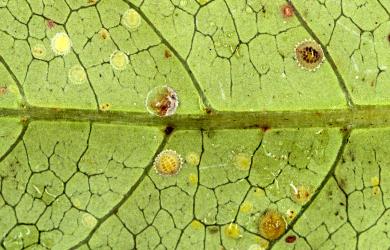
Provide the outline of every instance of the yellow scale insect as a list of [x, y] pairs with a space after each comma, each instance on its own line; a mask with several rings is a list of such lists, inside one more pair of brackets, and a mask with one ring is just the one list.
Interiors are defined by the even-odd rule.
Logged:
[[55, 55], [58, 55], [62, 56], [67, 55], [70, 51], [72, 47], [72, 42], [69, 37], [65, 32], [58, 32], [60, 33], [56, 33], [54, 37], [51, 40], [51, 47]]
[[259, 229], [260, 235], [269, 240], [275, 240], [282, 236], [286, 230], [287, 226], [287, 223], [285, 218], [284, 215], [279, 212], [275, 210], [267, 210], [261, 217], [259, 223]]
[[123, 52], [117, 50], [113, 52], [110, 57], [110, 63], [113, 69], [120, 71], [125, 70], [129, 62], [128, 56]]
[[181, 168], [183, 164], [183, 162], [182, 158], [176, 151], [168, 149], [163, 151], [156, 156], [154, 163], [154, 167], [156, 171], [159, 175], [166, 176], [172, 176], [177, 175]]
[[122, 17], [122, 24], [126, 27], [131, 31], [133, 31], [137, 29], [141, 24], [141, 17], [139, 13], [135, 10], [133, 9], [129, 9], [125, 11]]

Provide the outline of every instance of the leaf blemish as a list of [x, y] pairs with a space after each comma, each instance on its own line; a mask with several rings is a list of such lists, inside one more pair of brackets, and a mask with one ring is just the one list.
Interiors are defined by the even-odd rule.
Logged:
[[286, 243], [294, 243], [296, 240], [296, 236], [294, 235], [290, 235], [286, 237], [285, 240]]
[[205, 109], [206, 114], [212, 114], [212, 109], [208, 107], [206, 108]]
[[165, 49], [164, 54], [164, 58], [168, 59], [172, 57], [172, 56], [171, 52], [167, 49]]
[[292, 5], [290, 4], [285, 4], [281, 6], [281, 11], [284, 18], [289, 18], [293, 16], [294, 14], [294, 9]]
[[7, 93], [7, 86], [4, 86], [0, 87], [0, 96], [1, 96]]
[[272, 128], [267, 125], [264, 125], [259, 128], [264, 132], [265, 132], [271, 129]]
[[46, 24], [49, 29], [50, 29], [54, 28], [56, 24], [55, 23], [53, 20], [49, 19], [47, 21], [46, 19]]

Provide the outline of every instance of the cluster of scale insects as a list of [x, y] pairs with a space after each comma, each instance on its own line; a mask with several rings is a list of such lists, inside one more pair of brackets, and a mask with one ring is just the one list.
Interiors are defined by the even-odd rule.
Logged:
[[[171, 87], [167, 85], [158, 86], [149, 91], [145, 101], [146, 108], [150, 114], [160, 117], [171, 116], [175, 114], [179, 104], [178, 96], [175, 90]], [[295, 58], [298, 66], [309, 71], [314, 71], [318, 69], [324, 60], [324, 53], [320, 44], [310, 39], [306, 39], [295, 46]], [[259, 217], [258, 226], [259, 234], [268, 240], [276, 240], [284, 234], [287, 228], [287, 219], [285, 215], [276, 210], [271, 209], [266, 211]], [[184, 162], [182, 157], [175, 150], [167, 149], [159, 153], [155, 158], [153, 165], [156, 172], [160, 175], [166, 177], [177, 175], [180, 171]], [[63, 56], [69, 53], [72, 47], [72, 42], [69, 37], [65, 32], [59, 32], [51, 39], [51, 47], [55, 55]], [[131, 31], [137, 30], [141, 24], [141, 18], [137, 11], [133, 9], [129, 9], [122, 15], [122, 24]], [[110, 55], [110, 63], [113, 69], [117, 71], [124, 71], [129, 63], [128, 55], [122, 51], [116, 50]], [[86, 74], [83, 68], [79, 65], [75, 65], [69, 69], [69, 78], [71, 82], [80, 84], [86, 80]], [[310, 197], [311, 191], [305, 187], [301, 186], [297, 188], [293, 188], [292, 196], [294, 201], [301, 204], [307, 202]], [[238, 238], [242, 237], [239, 226], [232, 223], [225, 228], [225, 235], [231, 238]], [[280, 7], [284, 18], [291, 18], [294, 14], [294, 9], [289, 3]], [[44, 57], [46, 52], [44, 47], [38, 45], [31, 50], [36, 58]], [[245, 154], [235, 158], [235, 162], [240, 162], [242, 168], [248, 168]], [[194, 153], [186, 157], [187, 161], [195, 165], [199, 163], [199, 157]], [[110, 38], [109, 32], [105, 29], [100, 29], [99, 34], [101, 39], [106, 40]], [[291, 243], [295, 241], [296, 236], [291, 235], [286, 237], [286, 242]], [[165, 50], [164, 55], [165, 59], [173, 56], [170, 51]], [[48, 28], [53, 28], [56, 24], [50, 20], [47, 22]], [[110, 104], [103, 104], [101, 110], [105, 111], [110, 108]], [[294, 212], [289, 210], [287, 217], [295, 217]]]
[[[296, 213], [292, 210], [288, 210], [286, 215], [274, 209], [268, 209], [259, 217], [258, 224], [258, 232], [264, 238], [271, 241], [278, 239], [285, 233], [288, 225], [288, 221], [294, 220]], [[165, 85], [151, 90], [148, 95], [146, 101], [146, 108], [152, 114], [161, 117], [170, 116], [175, 113], [178, 106], [178, 97], [174, 89]], [[309, 39], [305, 40], [297, 44], [294, 51], [297, 64], [300, 68], [310, 71], [317, 71], [324, 60], [324, 53], [321, 46], [313, 40]], [[167, 149], [158, 154], [154, 161], [154, 168], [157, 174], [164, 177], [174, 176], [178, 174], [183, 165], [183, 159], [175, 150]], [[301, 205], [309, 201], [312, 191], [309, 187], [301, 186], [296, 187], [291, 185], [293, 189], [291, 195], [293, 201]], [[240, 227], [236, 223], [231, 223], [225, 227], [224, 233], [227, 237], [235, 239], [241, 238], [242, 236]], [[238, 154], [234, 159], [235, 162], [239, 162], [239, 168], [246, 169], [248, 160], [244, 154]], [[291, 5], [287, 4], [281, 7], [283, 16], [286, 18], [292, 17], [294, 13], [294, 9]], [[296, 239], [296, 235], [288, 235], [285, 239], [285, 243], [293, 243]], [[165, 55], [172, 57], [170, 53], [165, 52]], [[198, 164], [199, 162], [194, 160]]]

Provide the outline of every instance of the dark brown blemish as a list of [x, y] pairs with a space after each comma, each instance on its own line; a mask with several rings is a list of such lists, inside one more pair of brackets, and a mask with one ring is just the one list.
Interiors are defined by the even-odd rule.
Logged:
[[208, 107], [207, 108], [206, 106], [205, 111], [207, 114], [212, 114], [212, 109]]
[[168, 59], [172, 57], [172, 56], [171, 52], [167, 49], [165, 49], [164, 54], [164, 58]]
[[168, 125], [164, 130], [164, 132], [166, 135], [170, 135], [174, 130], [174, 127]]
[[295, 242], [297, 237], [294, 235], [290, 235], [286, 237], [285, 240], [286, 243], [291, 243]]
[[263, 125], [259, 128], [264, 132], [266, 132], [271, 129], [271, 127], [267, 125]]

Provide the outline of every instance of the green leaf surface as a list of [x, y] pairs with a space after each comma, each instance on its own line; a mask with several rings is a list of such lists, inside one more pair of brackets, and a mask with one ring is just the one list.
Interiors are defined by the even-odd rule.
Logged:
[[[390, 245], [390, 150], [387, 144], [390, 139], [390, 3], [385, 0], [297, 0], [291, 1], [273, 0], [0, 0], [0, 249], [200, 249], [221, 250], [300, 249], [388, 249]], [[296, 49], [305, 39], [322, 47], [323, 62], [313, 72], [301, 67]], [[163, 159], [160, 152], [181, 155], [173, 161], [182, 165], [176, 175], [162, 175], [156, 166]], [[176, 91], [169, 98], [178, 99], [177, 110], [162, 107], [158, 116], [151, 113], [151, 108], [164, 102], [158, 99], [165, 85]], [[167, 110], [173, 115], [164, 117]]]

